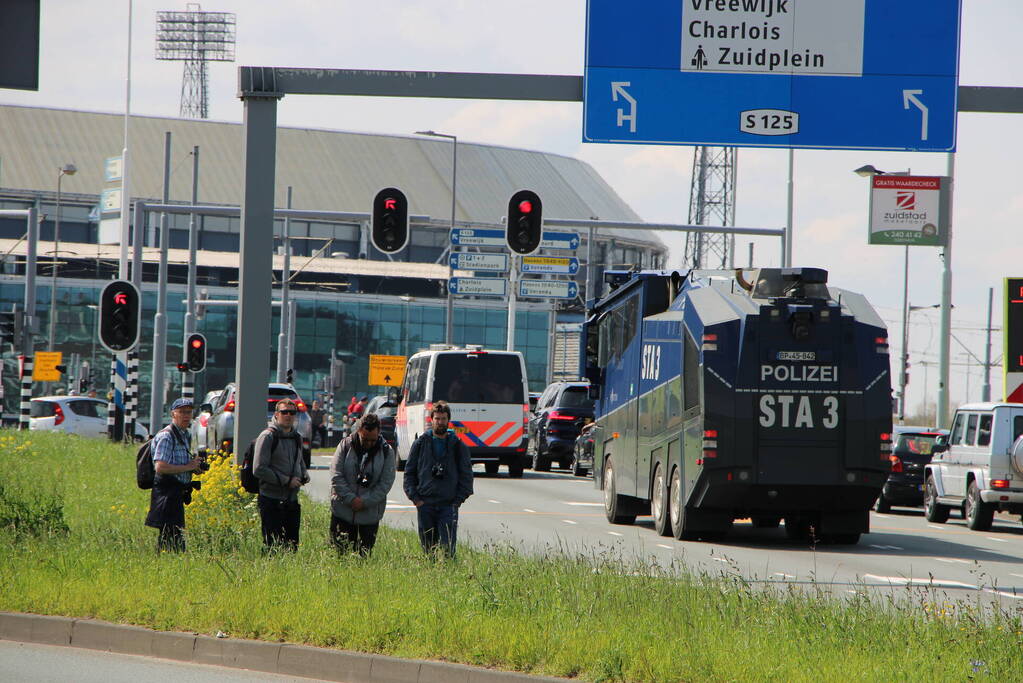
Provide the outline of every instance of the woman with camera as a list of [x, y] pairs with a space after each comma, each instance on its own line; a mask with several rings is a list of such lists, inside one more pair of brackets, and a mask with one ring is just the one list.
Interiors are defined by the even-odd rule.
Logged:
[[331, 542], [342, 552], [356, 552], [364, 556], [369, 554], [374, 546], [379, 525], [386, 507], [386, 497], [395, 480], [395, 455], [393, 449], [380, 436], [380, 422], [376, 413], [365, 414], [355, 425], [352, 434], [344, 438], [337, 447], [331, 466], [331, 498], [332, 518], [330, 528]]
[[449, 406], [443, 401], [438, 401], [431, 409], [432, 429], [418, 438], [411, 447], [404, 474], [404, 491], [417, 508], [419, 535], [423, 550], [429, 553], [439, 546], [450, 558], [455, 556], [458, 514], [459, 506], [473, 494], [473, 478], [471, 457], [467, 447], [448, 427], [451, 415]]

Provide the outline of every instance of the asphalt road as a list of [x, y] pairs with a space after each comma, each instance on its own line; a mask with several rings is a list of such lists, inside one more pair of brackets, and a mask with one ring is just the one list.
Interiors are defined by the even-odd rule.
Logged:
[[[612, 552], [620, 557], [655, 562], [664, 567], [683, 565], [693, 571], [738, 576], [754, 582], [821, 586], [838, 594], [906, 587], [932, 587], [957, 599], [973, 594], [986, 595], [1006, 607], [1023, 609], [1023, 529], [1018, 518], [998, 515], [991, 532], [970, 531], [955, 514], [945, 525], [928, 524], [920, 508], [895, 508], [891, 514], [871, 513], [871, 531], [855, 546], [810, 545], [786, 539], [784, 529], [754, 529], [748, 522], [736, 521], [731, 533], [722, 542], [687, 542], [657, 536], [650, 517], [640, 517], [633, 526], [611, 525], [604, 516], [602, 493], [594, 488], [591, 478], [577, 478], [561, 472], [538, 473], [527, 470], [522, 479], [510, 479], [503, 473], [490, 478], [477, 465], [474, 496], [460, 509], [459, 542], [480, 546], [496, 542], [510, 543], [530, 553], [556, 549], [569, 553], [600, 557]], [[415, 529], [415, 509], [404, 496], [399, 472], [389, 497], [384, 523], [401, 528]], [[308, 493], [318, 500], [328, 500], [328, 471], [322, 469], [313, 471]], [[321, 467], [329, 466], [330, 458], [314, 458]]]

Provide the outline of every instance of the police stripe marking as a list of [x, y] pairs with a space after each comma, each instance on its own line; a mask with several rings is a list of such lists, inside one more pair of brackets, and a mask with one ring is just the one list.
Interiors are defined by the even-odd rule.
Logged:
[[709, 372], [715, 377], [720, 380], [724, 385], [730, 389], [732, 388], [732, 385], [728, 382], [712, 368], [709, 366], [705, 366], [706, 370]]
[[888, 374], [888, 370], [885, 369], [872, 381], [865, 387], [865, 391], [869, 391], [878, 381]]
[[805, 394], [809, 395], [814, 394], [818, 395], [822, 394], [829, 395], [861, 395], [865, 392], [858, 390], [820, 390], [800, 389], [785, 387], [774, 389], [748, 388], [738, 388], [734, 390], [738, 393], [763, 393], [773, 391], [779, 393], [800, 395]]

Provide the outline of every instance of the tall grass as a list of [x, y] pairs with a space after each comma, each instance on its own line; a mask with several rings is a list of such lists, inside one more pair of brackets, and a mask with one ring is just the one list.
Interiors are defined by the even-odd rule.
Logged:
[[[19, 434], [0, 453], [0, 481], [21, 500], [58, 493], [66, 529], [45, 525], [28, 534], [7, 523], [0, 532], [0, 609], [97, 618], [164, 629], [181, 629], [450, 661], [596, 681], [957, 680], [984, 674], [1015, 681], [1023, 670], [1023, 624], [1018, 613], [982, 610], [978, 605], [934, 605], [918, 601], [886, 601], [864, 597], [839, 602], [821, 592], [756, 590], [739, 578], [723, 579], [691, 574], [682, 566], [665, 569], [597, 551], [589, 558], [567, 556], [556, 549], [544, 556], [527, 556], [500, 542], [480, 551], [463, 547], [455, 563], [424, 558], [413, 534], [383, 526], [372, 558], [339, 557], [327, 544], [328, 508], [305, 501], [301, 548], [297, 554], [264, 555], [254, 527], [238, 530], [190, 518], [189, 552], [182, 555], [156, 553], [154, 530], [143, 527], [149, 494], [134, 488], [134, 453], [127, 448], [61, 436], [32, 434], [30, 444]], [[234, 513], [252, 519], [241, 498]]]

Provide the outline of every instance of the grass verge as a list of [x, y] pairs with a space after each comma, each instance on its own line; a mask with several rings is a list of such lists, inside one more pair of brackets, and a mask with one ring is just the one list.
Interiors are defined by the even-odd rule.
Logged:
[[300, 552], [268, 557], [261, 552], [253, 507], [215, 468], [208, 488], [219, 494], [190, 512], [189, 553], [182, 555], [156, 554], [154, 530], [143, 527], [149, 494], [135, 489], [133, 449], [56, 434], [0, 433], [0, 610], [96, 618], [150, 627], [317, 645], [398, 656], [451, 661], [591, 681], [962, 680], [984, 674], [1014, 681], [1023, 669], [1023, 624], [1018, 613], [988, 611], [966, 604], [950, 606], [863, 598], [842, 602], [809, 591], [779, 593], [752, 588], [741, 580], [668, 573], [617, 557], [525, 556], [502, 544], [481, 552], [462, 547], [458, 562], [435, 562], [423, 557], [412, 534], [382, 526], [375, 554], [367, 560], [337, 556], [327, 545], [328, 509], [322, 505], [305, 502]]

